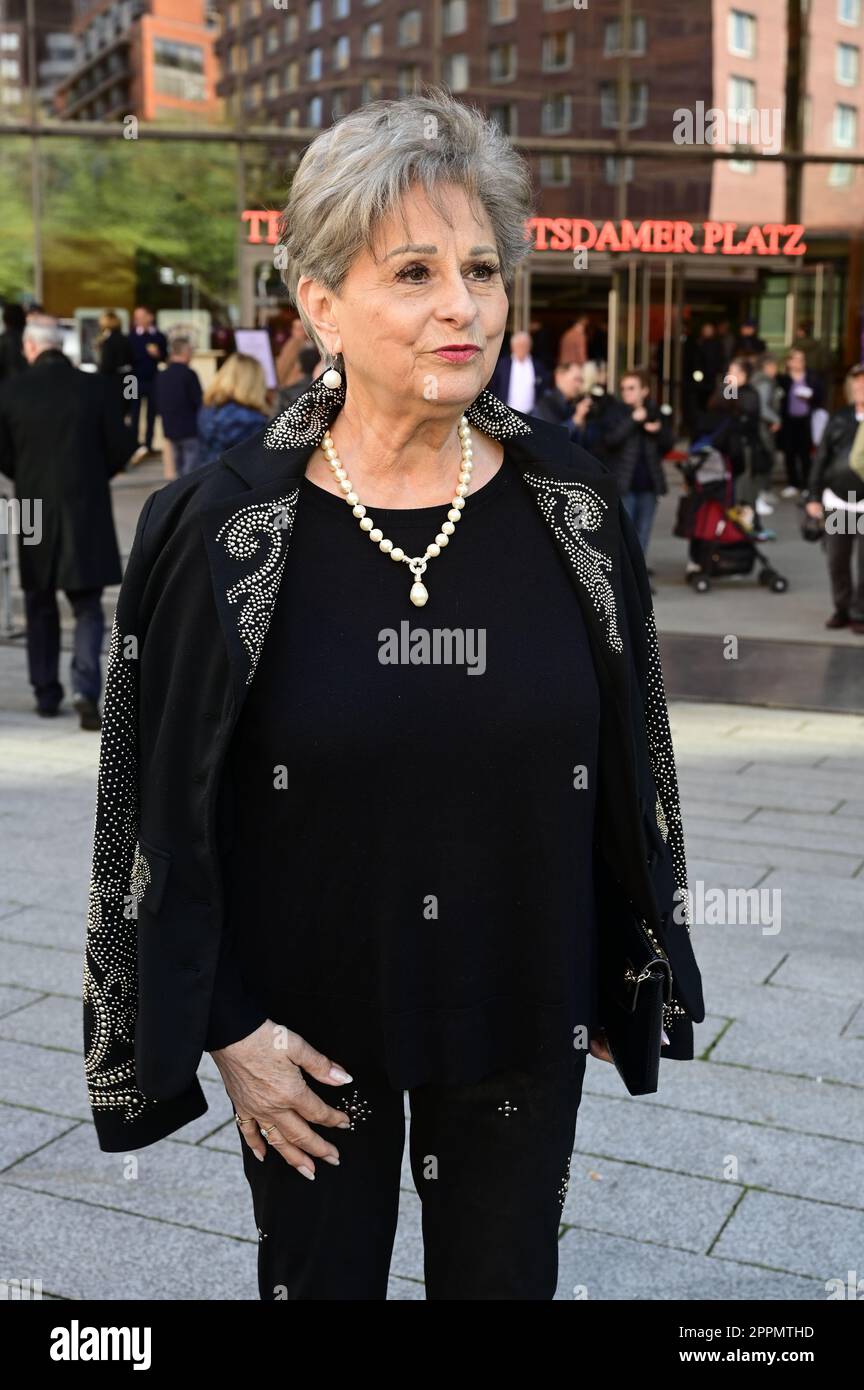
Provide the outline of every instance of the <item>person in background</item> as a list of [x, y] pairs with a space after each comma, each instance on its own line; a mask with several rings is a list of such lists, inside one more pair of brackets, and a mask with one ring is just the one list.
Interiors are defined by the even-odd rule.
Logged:
[[573, 325], [563, 333], [558, 346], [558, 365], [568, 362], [573, 362], [583, 366], [588, 359], [588, 340], [589, 318], [585, 313], [579, 315]]
[[165, 477], [182, 476], [198, 466], [200, 459], [200, 448], [198, 434], [198, 413], [202, 403], [202, 390], [199, 378], [190, 365], [193, 354], [193, 344], [188, 336], [178, 334], [170, 339], [168, 366], [158, 375], [155, 383], [157, 411], [162, 416], [164, 436], [172, 454], [173, 469], [166, 469]]
[[550, 333], [540, 318], [534, 318], [529, 321], [528, 331], [531, 335], [533, 355], [540, 361], [547, 372], [551, 371], [555, 361], [550, 342]]
[[316, 367], [320, 366], [321, 362], [320, 354], [314, 345], [301, 348], [298, 357], [298, 366], [301, 374], [296, 382], [292, 385], [278, 388], [276, 394], [276, 402], [272, 418], [291, 406], [308, 388], [312, 384]]
[[25, 369], [27, 365], [23, 350], [23, 334], [26, 322], [26, 316], [23, 307], [15, 303], [4, 305], [2, 316], [4, 330], [0, 338], [0, 382]]
[[683, 400], [685, 418], [691, 435], [697, 433], [699, 417], [706, 411], [709, 401], [713, 395], [725, 361], [723, 343], [718, 339], [714, 324], [708, 320], [701, 324], [697, 336], [691, 335], [686, 339], [683, 349]]
[[759, 432], [763, 448], [764, 471], [760, 479], [760, 490], [756, 498], [756, 510], [760, 516], [770, 515], [773, 511], [772, 502], [774, 498], [770, 491], [771, 474], [773, 470], [777, 444], [776, 437], [781, 427], [781, 415], [783, 394], [778, 381], [778, 363], [775, 355], [765, 352], [757, 360], [750, 381], [759, 398], [760, 414]]
[[730, 320], [726, 317], [716, 322], [716, 339], [720, 354], [719, 370], [721, 374], [734, 357], [736, 349], [736, 336], [732, 329]]
[[615, 475], [624, 506], [634, 524], [643, 552], [647, 554], [658, 497], [669, 491], [661, 461], [674, 442], [669, 419], [650, 398], [650, 377], [640, 369], [631, 369], [622, 376], [620, 384], [621, 399], [610, 406], [604, 417], [602, 438], [603, 460]]
[[741, 325], [734, 349], [735, 357], [756, 357], [766, 352], [766, 345], [763, 339], [758, 336], [756, 322], [752, 319], [747, 319]]
[[532, 355], [532, 338], [526, 331], [520, 330], [510, 336], [510, 353], [498, 359], [489, 388], [506, 405], [525, 414], [531, 414], [537, 400], [549, 384], [549, 374], [538, 359]]
[[133, 312], [133, 326], [128, 338], [131, 367], [137, 383], [137, 394], [130, 402], [130, 424], [138, 439], [139, 420], [142, 403], [147, 401], [147, 418], [144, 446], [148, 454], [153, 452], [153, 439], [156, 414], [154, 385], [160, 363], [167, 358], [167, 338], [155, 327], [155, 318], [151, 310], [145, 306], [137, 306]]
[[571, 440], [589, 449], [587, 438], [587, 422], [592, 403], [591, 396], [584, 391], [584, 375], [582, 366], [574, 361], [557, 365], [554, 371], [554, 383], [543, 392], [531, 413], [537, 418], [566, 426]]
[[[825, 626], [833, 630], [849, 626], [856, 635], [864, 636], [864, 363], [858, 363], [846, 376], [847, 404], [832, 414], [813, 460], [808, 480], [807, 514], [825, 518], [825, 545], [834, 609]], [[857, 559], [857, 578], [853, 584], [853, 557]]]
[[[125, 413], [127, 399], [124, 393], [126, 381], [132, 374], [128, 336], [123, 332], [121, 319], [113, 310], [106, 310], [99, 317], [99, 332], [93, 343], [98, 372], [104, 376], [120, 402], [121, 411]], [[140, 457], [146, 456], [146, 448], [136, 451]], [[138, 458], [134, 454], [131, 462], [137, 462]]]
[[781, 429], [778, 435], [778, 441], [784, 454], [788, 485], [782, 491], [783, 498], [797, 498], [810, 470], [812, 447], [811, 420], [813, 411], [822, 405], [823, 393], [818, 377], [808, 369], [806, 356], [800, 348], [794, 348], [788, 353], [786, 374], [779, 376], [778, 383], [784, 393], [781, 414]]
[[198, 415], [198, 437], [200, 445], [200, 464], [204, 465], [217, 461], [223, 452], [248, 438], [269, 421], [265, 374], [261, 365], [254, 357], [235, 352], [223, 364], [204, 393], [202, 406]]
[[65, 693], [59, 678], [60, 628], [56, 591], [63, 588], [75, 615], [71, 680], [74, 702], [82, 729], [97, 730], [101, 727], [98, 703], [101, 692], [100, 656], [104, 631], [102, 588], [121, 583], [121, 566], [113, 519], [109, 479], [123, 468], [135, 448], [135, 436], [124, 424], [118, 397], [101, 374], [78, 371], [61, 350], [64, 334], [55, 319], [31, 317], [24, 331], [23, 348], [29, 368], [0, 386], [0, 471], [13, 480], [17, 498], [39, 505], [34, 545], [22, 539], [18, 549], [21, 586], [24, 592], [29, 676], [39, 716], [56, 716]]
[[292, 321], [289, 335], [281, 347], [276, 360], [276, 376], [279, 389], [296, 385], [301, 375], [299, 356], [301, 349], [313, 346], [299, 317]]

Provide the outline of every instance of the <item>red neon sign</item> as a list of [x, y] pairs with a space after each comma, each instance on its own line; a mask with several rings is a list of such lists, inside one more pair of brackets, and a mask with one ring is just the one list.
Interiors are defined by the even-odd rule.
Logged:
[[573, 252], [581, 249], [609, 252], [634, 252], [684, 254], [787, 256], [801, 256], [808, 250], [803, 240], [804, 225], [774, 223], [754, 224], [739, 235], [739, 223], [709, 221], [699, 224], [681, 220], [650, 219], [635, 223], [625, 218], [619, 225], [609, 220], [599, 225], [587, 219], [538, 217], [530, 220], [527, 225], [534, 233], [534, 249]]
[[[600, 252], [637, 252], [661, 254], [752, 255], [763, 256], [801, 256], [807, 251], [802, 224], [756, 223], [740, 233], [738, 222], [706, 221], [700, 224], [682, 220], [647, 219], [637, 223], [625, 218], [618, 224], [610, 220], [600, 224], [586, 219], [535, 217], [526, 222], [527, 234], [533, 237], [535, 251], [571, 252], [592, 250]], [[247, 243], [276, 245], [278, 239], [278, 225], [281, 214], [278, 210], [247, 209], [241, 215], [241, 221], [248, 224]]]

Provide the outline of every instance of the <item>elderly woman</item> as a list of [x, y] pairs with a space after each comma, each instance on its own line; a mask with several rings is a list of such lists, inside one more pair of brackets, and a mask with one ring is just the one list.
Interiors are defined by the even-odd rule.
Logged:
[[[258, 1281], [261, 1299], [385, 1299], [398, 1209], [408, 1091], [411, 1171], [421, 1201], [427, 1299], [551, 1299], [555, 1293], [559, 1228], [588, 1051], [635, 1074], [612, 1032], [599, 969], [626, 913], [641, 924], [672, 984], [646, 1045], [671, 1057], [693, 1058], [692, 1022], [705, 1016], [683, 899], [686, 875], [675, 771], [644, 561], [612, 478], [557, 425], [531, 420], [487, 390], [507, 323], [508, 297], [531, 213], [529, 170], [495, 125], [437, 88], [427, 95], [365, 105], [313, 140], [296, 171], [282, 227], [285, 285], [329, 367], [287, 411], [219, 461], [154, 493], [142, 510], [115, 618], [97, 808], [85, 996], [88, 1086], [100, 1147], [111, 1152], [150, 1144], [202, 1115], [207, 1106], [195, 1069], [210, 1050], [232, 1103], [259, 1235]], [[628, 954], [615, 967], [637, 993], [647, 974]]]

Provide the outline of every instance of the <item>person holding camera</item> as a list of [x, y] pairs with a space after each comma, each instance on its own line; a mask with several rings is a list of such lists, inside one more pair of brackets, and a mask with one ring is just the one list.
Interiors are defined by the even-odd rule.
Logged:
[[650, 381], [647, 373], [633, 368], [625, 373], [620, 382], [621, 400], [613, 403], [604, 413], [602, 433], [603, 460], [615, 475], [624, 506], [633, 521], [643, 552], [647, 553], [658, 498], [669, 490], [661, 461], [673, 444], [673, 435], [669, 419], [650, 398]]
[[562, 424], [568, 428], [571, 441], [590, 448], [587, 439], [589, 433], [588, 419], [592, 404], [592, 397], [584, 391], [584, 374], [581, 364], [570, 361], [556, 366], [554, 373], [554, 384], [545, 390], [530, 413], [535, 417], [551, 423]]
[[[848, 371], [845, 384], [848, 404], [833, 413], [826, 427], [811, 467], [808, 485], [807, 516], [825, 520], [824, 537], [834, 609], [825, 626], [833, 630], [849, 626], [856, 635], [864, 635], [864, 363], [859, 363]], [[857, 552], [857, 582], [853, 584], [852, 570], [853, 556]]]

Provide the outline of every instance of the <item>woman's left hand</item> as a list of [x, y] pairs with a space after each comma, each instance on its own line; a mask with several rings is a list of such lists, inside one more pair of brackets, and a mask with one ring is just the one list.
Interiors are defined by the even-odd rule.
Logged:
[[599, 1059], [612, 1063], [614, 1060], [608, 1046], [605, 1031], [601, 1030], [597, 1033], [592, 1035], [590, 1041], [590, 1055], [597, 1057]]

